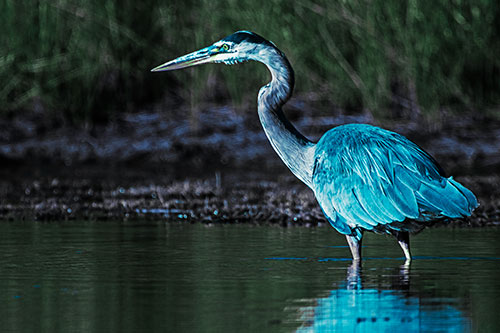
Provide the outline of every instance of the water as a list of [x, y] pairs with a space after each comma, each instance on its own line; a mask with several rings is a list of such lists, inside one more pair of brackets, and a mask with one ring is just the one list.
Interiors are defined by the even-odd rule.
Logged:
[[387, 237], [367, 234], [363, 251], [366, 258], [361, 267], [353, 266], [344, 239], [329, 227], [313, 228], [291, 228], [233, 225], [207, 227], [203, 225], [152, 223], [147, 224], [102, 222], [86, 223], [48, 223], [19, 222], [0, 224], [0, 332], [118, 332], [157, 331], [180, 332], [281, 332], [424, 331], [500, 331], [500, 229], [430, 229], [413, 238], [412, 250], [416, 258], [409, 267], [403, 265], [402, 253], [395, 241]]

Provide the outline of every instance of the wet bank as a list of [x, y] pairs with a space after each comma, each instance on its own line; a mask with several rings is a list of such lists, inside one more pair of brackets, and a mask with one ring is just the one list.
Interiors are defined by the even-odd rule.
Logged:
[[[273, 151], [263, 132], [255, 112], [240, 112], [228, 107], [207, 106], [199, 111], [197, 123], [188, 118], [189, 110], [181, 107], [159, 105], [147, 111], [119, 115], [109, 123], [88, 128], [71, 128], [59, 120], [37, 113], [20, 115], [8, 120], [0, 120], [0, 220], [130, 220], [159, 219], [171, 221], [214, 223], [246, 223], [312, 226], [326, 222], [311, 191], [292, 176]], [[395, 121], [376, 122], [368, 115], [344, 115], [326, 116], [293, 98], [288, 107], [287, 115], [301, 131], [314, 141], [330, 128], [346, 123], [371, 123], [403, 134], [421, 146], [437, 159], [444, 169], [476, 194], [481, 205], [470, 219], [449, 223], [449, 225], [471, 226], [498, 225], [500, 218], [500, 121], [474, 115], [447, 116], [435, 122]]]
[[[188, 223], [200, 222], [208, 224], [217, 223], [238, 223], [315, 226], [326, 222], [312, 192], [283, 167], [274, 169], [239, 169], [199, 170], [180, 167], [176, 170], [117, 166], [91, 166], [65, 167], [47, 166], [35, 170], [21, 167], [17, 170], [3, 171], [0, 186], [0, 220], [52, 221], [67, 220], [161, 220]], [[476, 175], [456, 178], [477, 195], [481, 205], [470, 219], [447, 222], [448, 226], [500, 226], [500, 176]]]
[[[138, 112], [118, 114], [108, 123], [76, 126], [45, 112], [34, 112], [15, 115], [8, 119], [0, 119], [0, 169], [10, 164], [21, 165], [43, 164], [48, 163], [69, 165], [90, 164], [133, 164], [142, 166], [151, 164], [171, 168], [186, 165], [190, 168], [244, 168], [256, 163], [267, 168], [278, 168], [282, 163], [276, 156], [263, 132], [254, 106], [248, 106], [240, 110], [225, 106], [206, 105], [195, 112], [186, 106], [168, 103]], [[305, 136], [314, 141], [332, 127], [350, 123], [367, 123], [400, 133], [421, 146], [437, 160], [447, 172], [453, 175], [480, 174], [500, 174], [500, 118], [471, 113], [456, 115], [444, 113], [434, 119], [395, 116], [378, 122], [369, 114], [346, 115], [343, 111], [335, 110], [326, 113], [297, 98], [287, 103], [286, 115]]]

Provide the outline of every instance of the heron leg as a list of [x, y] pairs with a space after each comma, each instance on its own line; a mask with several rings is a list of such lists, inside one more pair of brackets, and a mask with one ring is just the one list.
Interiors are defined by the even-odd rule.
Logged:
[[362, 289], [361, 268], [361, 261], [359, 260], [354, 260], [354, 258], [350, 266], [348, 267], [347, 272], [347, 289], [350, 290], [357, 290]]
[[353, 258], [353, 260], [360, 260], [361, 258], [361, 250], [362, 240], [360, 237], [359, 240], [356, 236], [346, 235], [346, 238], [352, 254]]
[[408, 263], [412, 260], [410, 250], [409, 232], [397, 232], [396, 235], [398, 242], [403, 251], [406, 258], [406, 262], [408, 262]]

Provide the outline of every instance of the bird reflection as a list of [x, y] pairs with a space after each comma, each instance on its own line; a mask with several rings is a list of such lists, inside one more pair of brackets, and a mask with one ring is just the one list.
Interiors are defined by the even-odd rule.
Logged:
[[455, 308], [449, 298], [445, 299], [434, 298], [430, 299], [425, 299], [410, 291], [410, 266], [408, 262], [398, 268], [394, 278], [389, 284], [388, 288], [363, 288], [363, 273], [361, 264], [359, 260], [355, 260], [347, 269], [347, 276], [345, 282], [341, 283], [338, 289], [331, 290], [327, 297], [315, 299], [315, 306], [303, 307], [299, 309], [301, 325], [296, 332], [390, 332], [395, 331], [417, 332], [421, 331], [430, 332], [434, 331], [445, 332], [460, 332], [469, 331], [471, 326], [470, 320], [464, 316], [463, 312]]

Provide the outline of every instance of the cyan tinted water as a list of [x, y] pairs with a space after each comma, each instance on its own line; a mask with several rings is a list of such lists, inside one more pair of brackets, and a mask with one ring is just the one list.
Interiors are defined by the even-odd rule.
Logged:
[[361, 267], [352, 265], [345, 239], [329, 227], [309, 228], [256, 227], [240, 225], [213, 226], [154, 223], [73, 222], [49, 223], [19, 222], [0, 224], [0, 331], [5, 332], [131, 332], [144, 331], [187, 332], [231, 332], [244, 331], [273, 332], [432, 331], [500, 331], [500, 229], [430, 229], [412, 238], [412, 250], [416, 258], [409, 267], [404, 265], [401, 250], [390, 237], [368, 234], [365, 239], [363, 252], [365, 259]]

